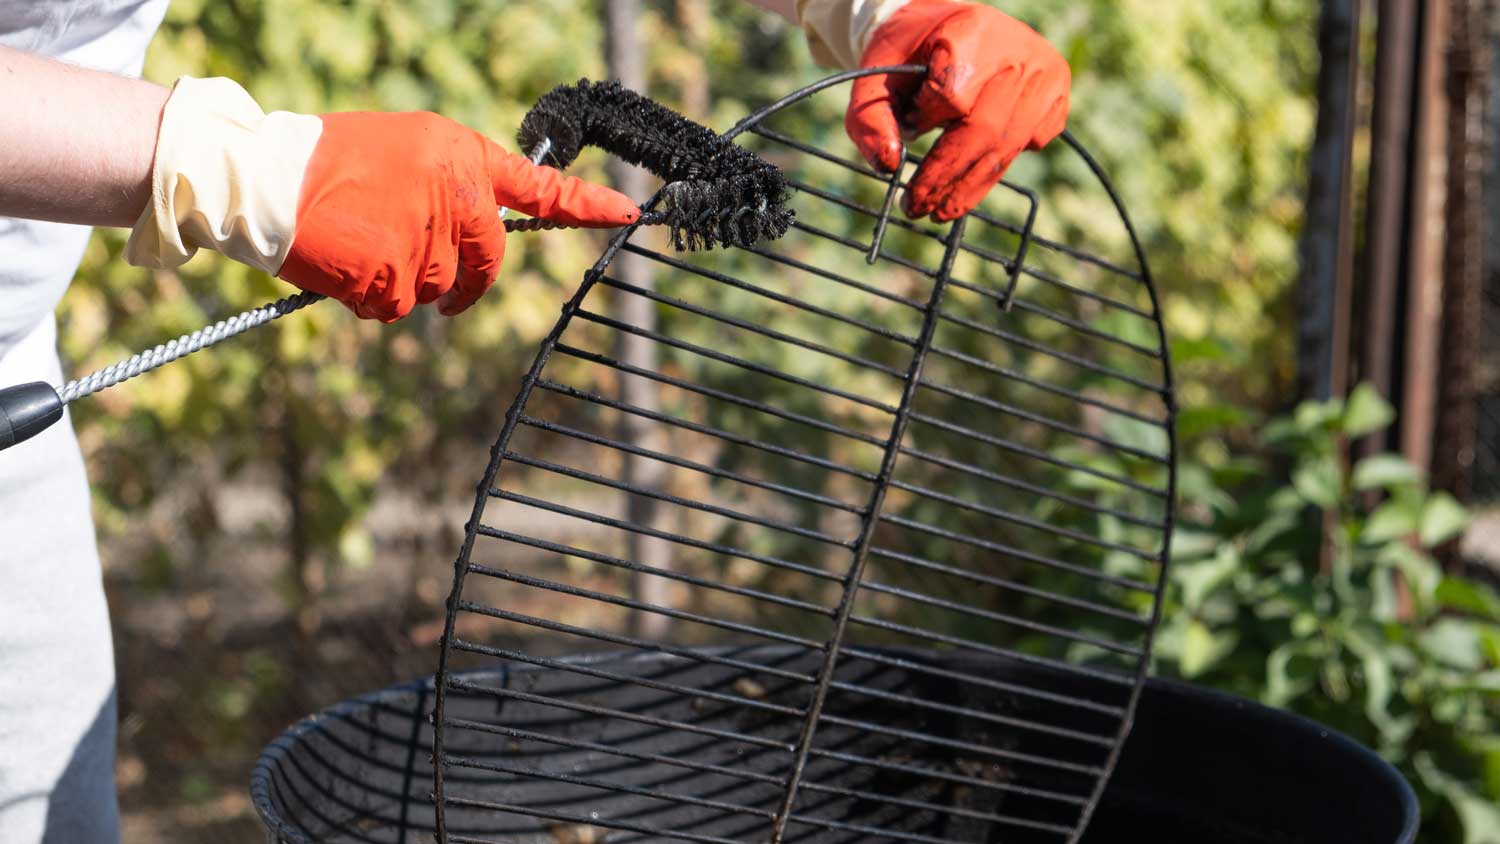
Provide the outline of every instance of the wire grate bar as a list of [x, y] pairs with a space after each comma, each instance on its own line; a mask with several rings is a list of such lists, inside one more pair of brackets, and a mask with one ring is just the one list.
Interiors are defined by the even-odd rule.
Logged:
[[[948, 310], [938, 313], [938, 318], [969, 329], [993, 338], [1060, 360], [1101, 376], [1133, 385], [1140, 385], [1140, 379], [1112, 367], [1091, 360], [1073, 352], [1066, 352], [1044, 343], [1001, 328], [997, 328], [959, 315]], [[1144, 416], [1139, 419], [1160, 427], [1164, 425], [1163, 420]]]
[[896, 408], [878, 400], [837, 388], [832, 387], [761, 364], [668, 336], [659, 332], [645, 329], [580, 308], [576, 314], [578, 318], [613, 328], [626, 333], [652, 340], [663, 345], [776, 379], [891, 414], [896, 413]]
[[891, 485], [924, 498], [949, 504], [961, 509], [995, 518], [1012, 524], [1046, 533], [1060, 538], [1072, 540], [1099, 548], [1124, 553], [1152, 562], [1159, 562], [1159, 553], [1100, 538], [1095, 535], [1017, 514], [1001, 508], [992, 507], [915, 484], [893, 479]]
[[535, 704], [569, 710], [599, 717], [613, 718], [660, 728], [716, 738], [790, 753], [796, 748], [790, 743], [768, 738], [705, 726], [687, 721], [666, 719], [640, 713], [610, 708], [568, 699], [469, 682], [458, 676], [449, 675], [447, 685], [449, 689], [514, 699]]
[[1072, 739], [1107, 748], [1115, 744], [1115, 737], [1050, 725], [1034, 721], [937, 701], [834, 680], [831, 687], [839, 691], [873, 697], [919, 708], [932, 710], [967, 718], [972, 718], [1030, 731]]
[[1107, 447], [1126, 455], [1165, 465], [1168, 461], [1166, 457], [1143, 449], [1121, 443], [1111, 438], [1041, 414], [1024, 410], [1013, 405], [983, 396], [943, 383], [924, 379], [920, 382], [921, 386], [934, 392], [1034, 423], [1048, 429]]
[[717, 654], [700, 648], [679, 647], [659, 641], [614, 634], [595, 628], [587, 628], [517, 612], [490, 607], [485, 615], [551, 631], [626, 646], [644, 651], [672, 655], [697, 665], [720, 665], [751, 672], [770, 675], [800, 683], [812, 683], [816, 679], [811, 676], [773, 666], [767, 666]]
[[1095, 407], [1115, 414], [1161, 427], [1165, 424], [1163, 419], [1151, 417], [1117, 404], [1099, 399], [1071, 389], [1059, 386], [1050, 382], [1028, 376], [1014, 369], [998, 365], [943, 346], [934, 345], [931, 351], [942, 357], [968, 364], [1009, 381], [1026, 385], [1078, 403]]
[[[468, 682], [460, 677], [449, 676], [447, 686], [452, 689], [509, 698], [601, 717], [606, 717], [787, 752], [795, 750], [792, 745], [767, 738], [704, 726], [690, 722], [669, 720], [639, 713], [623, 711], [556, 697]], [[918, 767], [887, 759], [877, 759], [847, 752], [814, 747], [809, 750], [809, 756], [844, 762], [865, 768], [919, 775], [984, 789], [1015, 793], [1079, 805], [1087, 802], [1080, 795], [1008, 782], [999, 782], [947, 771]], [[887, 795], [872, 795], [850, 791], [852, 796], [873, 796], [887, 800]], [[834, 786], [824, 786], [824, 790], [835, 791]]]
[[[867, 206], [847, 196], [837, 192], [816, 187], [798, 179], [789, 177], [786, 181], [788, 185], [800, 192], [809, 194], [844, 208], [877, 220], [884, 218], [886, 223], [939, 243], [943, 242], [944, 236], [941, 231], [929, 226], [924, 226], [904, 218], [883, 213], [880, 209]], [[1002, 259], [1009, 267], [1009, 259]], [[973, 248], [960, 247], [969, 251]]]
[[[619, 821], [592, 814], [586, 816], [576, 813], [503, 802], [446, 796], [442, 802], [448, 806], [524, 815], [583, 826], [601, 827], [639, 833], [645, 835], [692, 842], [696, 844], [744, 844], [732, 839], [686, 832], [681, 830], [660, 829], [627, 821]], [[451, 832], [447, 836], [447, 840], [456, 844], [513, 844], [513, 840], [506, 840], [477, 837]]]
[[[793, 218], [791, 228], [807, 233], [819, 238], [834, 242], [847, 247], [861, 251], [869, 251], [869, 245]], [[924, 277], [933, 278], [937, 272], [910, 260], [882, 250], [877, 253], [879, 258], [907, 269]]]
[[[920, 568], [1023, 594], [1142, 625], [1148, 624], [1149, 620], [1122, 609], [1042, 589], [999, 577], [944, 564], [911, 554], [873, 545], [871, 553], [881, 557]], [[867, 585], [874, 589], [877, 584], [867, 581]]]
[[[613, 756], [725, 777], [743, 781], [781, 786], [784, 779], [745, 768], [727, 768], [679, 756], [668, 756], [573, 738], [460, 718], [448, 718], [449, 727], [517, 739]], [[809, 791], [865, 801], [889, 802], [906, 807], [1001, 823], [1029, 823], [1017, 817], [960, 808], [863, 790], [808, 781], [801, 786]], [[970, 781], [960, 779], [958, 783], [1074, 805], [1084, 805], [1083, 798], [1049, 790], [974, 778]], [[866, 765], [878, 761], [837, 751], [817, 751], [813, 753], [867, 768], [877, 768], [900, 772], [927, 772], [923, 769], [894, 765]]]
[[961, 543], [969, 546], [999, 553], [1012, 557], [1135, 591], [1151, 594], [1156, 594], [1156, 587], [1144, 582], [1109, 574], [1095, 569], [1067, 562], [1005, 544], [970, 536], [923, 522], [894, 514], [880, 514], [879, 519], [884, 522]]
[[1052, 491], [1040, 486], [975, 466], [965, 464], [943, 456], [912, 447], [902, 446], [902, 454], [980, 479], [993, 482], [1098, 514], [1115, 518], [1130, 524], [1160, 532], [1166, 528], [1161, 520], [1154, 521], [1072, 495]]
[[866, 626], [906, 635], [916, 638], [1054, 669], [1067, 673], [1126, 686], [1131, 686], [1132, 678], [1120, 672], [1061, 661], [1056, 659], [1029, 654], [969, 639], [868, 616], [852, 615], [850, 621]]
[[[451, 718], [446, 721], [448, 726], [574, 749], [716, 775], [748, 782], [781, 786], [784, 782], [782, 778], [740, 767], [733, 768], [696, 761], [681, 755], [669, 756], [570, 737], [459, 718]], [[950, 806], [847, 787], [808, 781], [802, 786], [808, 790], [841, 797], [888, 802], [912, 808], [974, 819], [1024, 825], [1030, 822], [1017, 817]], [[1006, 783], [997, 789], [1081, 806], [1085, 801], [1078, 797]], [[993, 784], [986, 780], [976, 780], [981, 783]]]
[[[916, 339], [868, 321], [848, 316], [796, 298], [705, 268], [641, 246], [627, 243], [624, 250], [660, 262], [676, 269], [823, 317], [864, 330], [875, 335], [911, 346], [916, 344]], [[830, 271], [808, 265], [803, 265], [798, 268], [821, 277], [843, 283], [853, 281]], [[898, 297], [894, 300], [917, 307], [921, 306]], [[767, 252], [763, 257], [781, 258]], [[882, 299], [893, 295], [887, 293]]]
[[991, 747], [977, 742], [956, 740], [914, 730], [909, 730], [881, 724], [824, 713], [820, 719], [827, 723], [867, 731], [874, 734], [903, 738], [922, 744], [936, 746], [1000, 759], [1004, 759], [1094, 777], [1103, 773], [1102, 769], [1097, 766], [1067, 762], [1063, 760]]
[[[698, 613], [658, 605], [523, 574], [515, 571], [495, 568], [471, 562], [468, 567], [471, 572], [532, 587], [673, 618], [778, 642], [800, 645], [821, 650], [821, 643], [806, 638], [759, 627], [750, 624], [720, 619]], [[494, 617], [494, 608], [472, 602], [459, 602], [459, 609], [473, 614]]]
[[797, 450], [760, 441], [724, 430], [666, 414], [649, 410], [603, 396], [546, 379], [538, 379], [536, 386], [547, 391], [582, 400], [747, 447], [871, 482], [875, 480], [874, 474]]
[[[775, 141], [803, 153], [877, 180], [887, 181], [889, 174], [882, 174], [867, 166], [832, 154], [760, 125], [753, 125], [747, 130], [759, 136]], [[1063, 243], [1043, 237], [1033, 233], [1031, 237], [1033, 243], [1048, 249], [1091, 264], [1137, 282], [1143, 281], [1140, 274]], [[968, 215], [1015, 235], [1024, 234], [1021, 227], [975, 208]], [[906, 161], [921, 164], [923, 158], [909, 153]], [[1002, 181], [1002, 185], [1011, 187], [1010, 183]]]
[[[1071, 828], [1020, 817], [968, 809], [960, 806], [940, 804], [883, 794], [867, 794], [861, 795], [846, 795], [905, 807], [952, 817], [959, 817], [1026, 828], [1041, 829], [1063, 833]], [[827, 788], [818, 783], [808, 782], [803, 786], [806, 790], [822, 792]], [[791, 823], [803, 823], [800, 815], [795, 815], [790, 819]]]
[[1123, 487], [1164, 499], [1168, 497], [1165, 490], [1147, 485], [1122, 475], [1063, 460], [1036, 449], [999, 437], [984, 433], [925, 414], [913, 413], [912, 417], [915, 421], [1008, 451], [1065, 469], [1082, 473], [1118, 484]]
[[[975, 842], [939, 837], [888, 827], [876, 827], [865, 824], [814, 818], [800, 815], [788, 816], [787, 823], [795, 823], [802, 826], [810, 826], [839, 831], [860, 833], [871, 838], [880, 838], [912, 842], [916, 844], [984, 844], [984, 842]], [[1073, 827], [1030, 821], [1024, 825], [1064, 835], [1072, 834]]]
[[794, 412], [781, 409], [768, 404], [674, 376], [625, 363], [609, 356], [558, 343], [557, 352], [579, 359], [607, 366], [621, 372], [634, 375], [786, 420], [795, 422], [857, 441], [878, 446], [883, 444], [883, 440], [876, 436], [849, 429], [836, 424]]
[[[1032, 232], [1032, 243], [1047, 249], [1093, 265], [1139, 283], [1145, 281], [1141, 274], [1090, 253]], [[1013, 223], [1001, 219], [988, 212], [978, 209], [969, 212], [971, 217], [1011, 233], [1019, 235], [1023, 233], [1021, 228]]]
[[795, 258], [774, 253], [757, 246], [751, 246], [741, 250], [759, 256], [781, 265], [790, 267], [824, 279], [918, 311], [923, 310], [924, 306], [918, 301], [839, 274], [832, 271]]
[[[1087, 801], [1082, 796], [1062, 791], [1041, 788], [1010, 782], [1001, 782], [933, 768], [926, 768], [886, 759], [874, 759], [841, 751], [815, 749], [811, 755], [875, 770], [917, 775], [929, 778], [993, 791], [1013, 793], [1077, 805], [1085, 805]], [[885, 795], [879, 795], [883, 799], [891, 799]]]
[[523, 414], [519, 423], [535, 428], [566, 436], [570, 438], [677, 466], [707, 475], [773, 492], [793, 498], [857, 514], [862, 513], [862, 508], [819, 494], [777, 483], [766, 481], [662, 452], [632, 445], [607, 437]]
[[861, 368], [875, 371], [898, 378], [904, 377], [904, 372], [900, 369], [838, 350], [828, 346], [798, 337], [742, 319], [726, 315], [692, 303], [607, 276], [603, 276], [600, 281], [604, 285], [701, 316], [721, 324], [733, 326], [759, 335], [831, 357]]
[[631, 794], [676, 805], [689, 805], [715, 809], [736, 814], [745, 814], [770, 819], [775, 816], [770, 810], [762, 809], [674, 792], [639, 787], [621, 783], [544, 770], [536, 767], [525, 767], [478, 760], [462, 756], [449, 756], [449, 765], [465, 768], [546, 780], [597, 789], [606, 792]]
[[580, 661], [561, 660], [478, 643], [455, 637], [451, 644], [454, 648], [485, 656], [527, 663], [563, 672], [672, 693], [683, 697], [715, 701], [723, 704], [800, 718], [806, 713], [795, 707], [660, 680], [648, 677], [604, 670]]
[[1095, 646], [1105, 650], [1130, 656], [1140, 656], [1142, 652], [1136, 647], [1063, 629], [1052, 625], [1031, 621], [1007, 614], [972, 606], [916, 591], [884, 584], [860, 583], [859, 588], [950, 611], [964, 615], [1024, 629], [1061, 639]]
[[854, 540], [842, 540], [823, 532], [728, 508], [696, 501], [629, 483], [612, 479], [593, 473], [506, 450], [505, 458], [519, 464], [533, 467], [580, 480], [726, 518], [734, 521], [756, 525], [813, 540], [837, 547], [850, 548]]
[[[451, 757], [449, 763], [462, 767], [567, 783], [614, 793], [628, 793], [678, 805], [685, 804], [717, 809], [735, 814], [742, 814], [772, 819], [776, 816], [770, 810], [710, 799], [604, 781], [599, 779], [547, 771], [533, 767], [520, 767], [476, 760], [465, 757]], [[828, 829], [849, 830], [874, 833], [880, 836], [916, 842], [935, 842], [939, 844], [964, 844], [951, 840], [891, 829], [884, 830], [832, 819], [803, 815], [793, 815], [789, 820], [804, 825]], [[1000, 822], [1045, 829], [1066, 831], [1070, 828], [1023, 819], [997, 815], [987, 819]], [[951, 808], [930, 804], [936, 810], [949, 815]], [[885, 795], [871, 794], [867, 798], [881, 799]]]
[[802, 142], [757, 123], [748, 129], [751, 133], [782, 144], [803, 153], [840, 166], [850, 171], [858, 173], [883, 182], [889, 178], [889, 174], [883, 174], [863, 163], [833, 155], [825, 150]]
[[[936, 241], [942, 241], [942, 232], [930, 226], [923, 226], [909, 220], [880, 213], [879, 208], [871, 208], [840, 193], [812, 186], [797, 178], [787, 178], [786, 183], [798, 190], [873, 219], [885, 219], [886, 223]], [[1063, 291], [1148, 319], [1154, 319], [1152, 313], [1124, 301], [1070, 283], [1023, 263], [1021, 270], [1024, 274]], [[966, 243], [959, 248], [993, 262], [1010, 271], [1016, 266], [1016, 258]], [[957, 286], [967, 289], [972, 289], [998, 301], [1005, 301], [1005, 295], [990, 291], [982, 291], [976, 286], [950, 279]]]
[[663, 577], [692, 585], [736, 595], [758, 601], [826, 616], [833, 615], [833, 609], [813, 603], [740, 586], [708, 580], [697, 576], [668, 569], [663, 569], [584, 549], [486, 526], [483, 535], [568, 556], [572, 556], [631, 571]]
[[[1092, 337], [1154, 360], [1160, 360], [1163, 354], [1161, 350], [1142, 345], [1090, 325], [1082, 321], [1037, 304], [1020, 299], [1015, 299], [1013, 306], [1015, 310], [1029, 313], [1055, 323], [1072, 329], [1083, 335]], [[979, 289], [967, 285], [966, 289]]]
[[897, 655], [850, 646], [843, 649], [844, 655], [866, 661], [910, 671], [956, 681], [963, 684], [978, 686], [1000, 692], [1025, 696], [1061, 705], [1115, 717], [1123, 715], [1124, 711], [1122, 707], [1031, 686], [958, 671], [931, 664], [905, 659]]
[[[1123, 301], [1095, 291], [1073, 285], [1057, 277], [1023, 262], [1019, 273], [1070, 294], [1080, 296], [1149, 320], [1154, 318], [1150, 312]], [[965, 251], [998, 264], [1007, 270], [1013, 270], [1016, 261], [1011, 257], [986, 248], [970, 244], [963, 244], [961, 248]], [[995, 301], [1004, 301], [1003, 297], [997, 297]], [[1033, 232], [1033, 243], [1036, 238]]]
[[[596, 524], [644, 535], [682, 545], [755, 562], [775, 568], [799, 573], [819, 580], [838, 581], [839, 577], [821, 569], [740, 548], [679, 535], [632, 522], [577, 509], [505, 490], [499, 490], [492, 493], [495, 498], [534, 507]], [[475, 532], [493, 537], [499, 530], [487, 525], [478, 525]]]
[[753, 782], [781, 786], [783, 778], [743, 768], [732, 768], [696, 761], [681, 755], [668, 756], [566, 736], [523, 729], [504, 725], [458, 718], [448, 718], [447, 725], [527, 741], [532, 741], [657, 764]]

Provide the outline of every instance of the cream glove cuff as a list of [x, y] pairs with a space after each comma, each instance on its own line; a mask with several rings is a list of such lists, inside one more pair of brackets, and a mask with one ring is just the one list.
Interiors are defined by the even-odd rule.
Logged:
[[819, 65], [847, 70], [858, 67], [866, 46], [875, 30], [898, 9], [910, 0], [796, 0], [797, 19], [806, 34], [812, 56]]
[[154, 268], [173, 268], [187, 261], [201, 246], [275, 275], [291, 249], [302, 179], [323, 128], [319, 117], [275, 111], [267, 116], [244, 89], [230, 79], [183, 77], [177, 81], [163, 111], [153, 164], [151, 201], [133, 229], [124, 254], [130, 264]]

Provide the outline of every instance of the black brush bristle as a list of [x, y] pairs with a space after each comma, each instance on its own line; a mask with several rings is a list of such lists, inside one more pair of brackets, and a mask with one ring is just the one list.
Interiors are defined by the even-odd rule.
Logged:
[[662, 196], [661, 220], [670, 228], [674, 249], [689, 250], [726, 246], [749, 246], [759, 241], [779, 238], [787, 232], [794, 214], [785, 206], [789, 193], [784, 175], [774, 165], [685, 117], [614, 82], [591, 82], [585, 79], [572, 86], [560, 86], [543, 96], [523, 119], [517, 138], [523, 150], [531, 150], [545, 138], [553, 143], [545, 161], [564, 169], [575, 159], [583, 145], [596, 146], [632, 164], [644, 167], [667, 183]]

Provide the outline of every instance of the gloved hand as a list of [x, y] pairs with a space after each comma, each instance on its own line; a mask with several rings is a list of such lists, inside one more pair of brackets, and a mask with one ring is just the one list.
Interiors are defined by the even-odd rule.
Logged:
[[500, 205], [569, 225], [614, 226], [631, 223], [640, 213], [628, 196], [532, 164], [457, 123], [429, 113], [345, 113], [313, 116], [276, 112], [266, 116], [240, 87], [227, 79], [180, 79], [164, 110], [153, 170], [153, 199], [133, 231], [126, 258], [138, 265], [170, 268], [186, 261], [198, 247], [211, 248], [310, 290], [339, 300], [363, 317], [394, 322], [417, 305], [436, 301], [442, 314], [456, 314], [473, 304], [494, 281], [504, 255], [505, 232], [497, 211]]
[[912, 180], [902, 203], [908, 215], [946, 221], [962, 216], [978, 204], [1022, 151], [1044, 147], [1063, 130], [1067, 119], [1071, 74], [1065, 59], [1033, 29], [988, 5], [954, 0], [804, 0], [798, 5], [816, 56], [840, 64], [857, 54], [859, 67], [911, 64], [928, 65], [926, 78], [910, 74], [874, 75], [855, 80], [845, 122], [850, 137], [871, 165], [890, 172], [898, 166], [901, 136], [914, 137], [938, 127], [945, 130]]

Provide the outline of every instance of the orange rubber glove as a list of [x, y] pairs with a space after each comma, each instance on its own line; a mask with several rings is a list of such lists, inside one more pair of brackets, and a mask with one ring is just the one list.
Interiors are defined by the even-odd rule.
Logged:
[[456, 123], [431, 113], [357, 113], [322, 114], [323, 131], [304, 175], [291, 248], [278, 276], [302, 288], [340, 300], [362, 317], [392, 321], [405, 315], [416, 305], [437, 301], [440, 312], [451, 316], [471, 306], [493, 283], [504, 255], [506, 234], [497, 210], [502, 206], [571, 226], [619, 226], [634, 222], [640, 211], [625, 195], [536, 165]]
[[855, 80], [845, 123], [850, 137], [871, 165], [888, 172], [897, 168], [903, 133], [912, 138], [938, 127], [945, 129], [906, 190], [903, 206], [908, 215], [943, 221], [957, 219], [979, 203], [1022, 151], [1041, 149], [1065, 128], [1072, 74], [1065, 59], [1033, 29], [991, 7], [953, 0], [911, 0], [893, 12], [873, 31], [860, 59], [861, 67], [922, 63], [929, 68], [925, 78], [910, 74], [872, 75]]
[[617, 226], [634, 222], [640, 212], [626, 195], [534, 165], [459, 124], [430, 113], [344, 113], [319, 116], [262, 111], [246, 91], [232, 80], [181, 78], [163, 109], [153, 166], [152, 199], [132, 232], [125, 257], [136, 265], [167, 269], [186, 263], [199, 248], [208, 248], [345, 304], [360, 316], [393, 322], [417, 305], [435, 301], [443, 314], [454, 314], [470, 306], [493, 283], [504, 255], [505, 231], [497, 212], [500, 205], [568, 225]]

